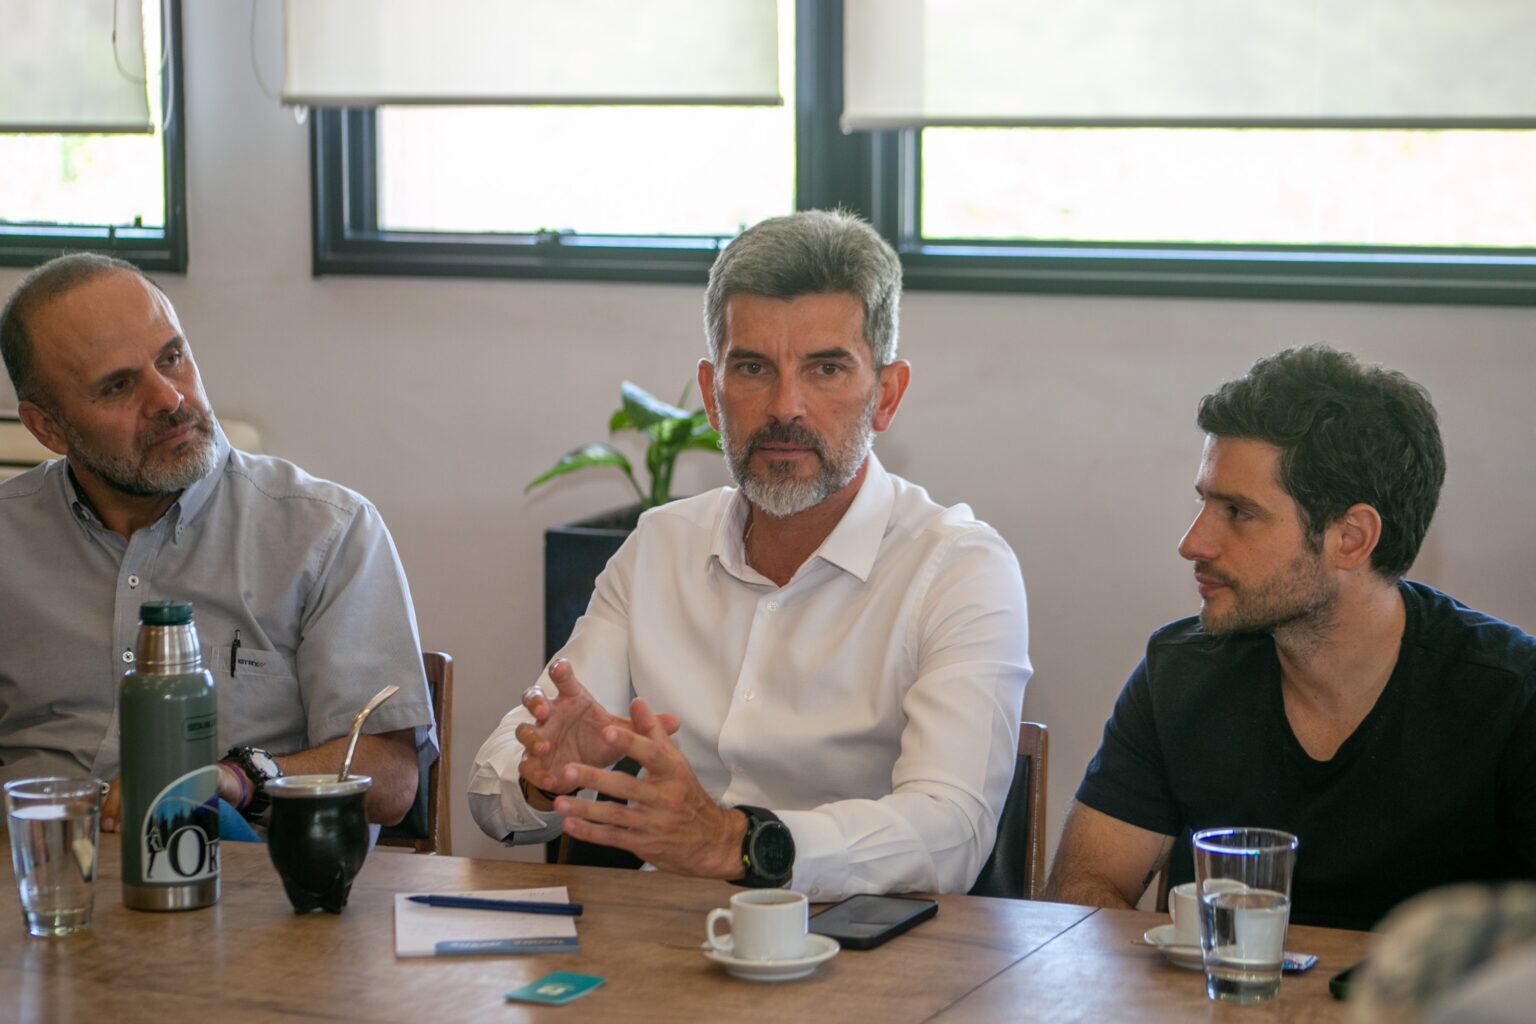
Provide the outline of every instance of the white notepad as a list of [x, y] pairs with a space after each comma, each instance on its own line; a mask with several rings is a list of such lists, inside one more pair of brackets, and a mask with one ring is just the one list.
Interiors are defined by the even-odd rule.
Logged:
[[484, 890], [447, 893], [397, 893], [395, 897], [395, 940], [397, 957], [416, 957], [557, 952], [576, 952], [579, 948], [574, 917], [565, 916], [435, 907], [409, 901], [412, 895], [449, 895], [493, 899], [561, 903], [570, 902], [566, 886], [512, 890]]

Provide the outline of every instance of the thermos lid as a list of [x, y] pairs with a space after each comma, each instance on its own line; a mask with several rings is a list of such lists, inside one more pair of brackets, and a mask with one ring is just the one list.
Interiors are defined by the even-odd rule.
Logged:
[[165, 626], [184, 625], [192, 622], [193, 608], [191, 602], [181, 601], [154, 601], [141, 604], [140, 613], [140, 620], [144, 625]]

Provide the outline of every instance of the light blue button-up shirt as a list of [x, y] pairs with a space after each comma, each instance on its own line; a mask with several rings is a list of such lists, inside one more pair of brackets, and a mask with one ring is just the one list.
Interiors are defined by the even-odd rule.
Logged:
[[366, 721], [369, 734], [415, 727], [421, 764], [436, 758], [437, 748], [409, 588], [392, 540], [375, 506], [353, 491], [313, 477], [285, 460], [231, 450], [220, 432], [218, 469], [186, 489], [157, 522], [125, 538], [104, 526], [80, 494], [65, 460], [54, 460], [0, 484], [0, 780], [51, 774], [117, 777], [119, 760], [118, 699], [121, 676], [132, 667], [140, 604], [155, 600], [191, 600], [206, 666], [216, 678], [220, 750], [246, 744], [288, 755], [345, 734], [359, 708], [385, 683], [402, 689]]

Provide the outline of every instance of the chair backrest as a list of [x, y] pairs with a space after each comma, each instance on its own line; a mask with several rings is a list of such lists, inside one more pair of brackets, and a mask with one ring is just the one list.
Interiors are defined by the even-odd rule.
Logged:
[[971, 890], [970, 895], [1031, 899], [1037, 898], [1044, 882], [1045, 854], [1044, 822], [1048, 771], [1048, 729], [1041, 723], [1023, 722], [1020, 727], [1019, 746], [1015, 772], [999, 821], [993, 850]]
[[[625, 850], [584, 841], [562, 834], [558, 839], [551, 842], [546, 852], [546, 859], [559, 864], [627, 869], [638, 869], [644, 864], [640, 858]], [[612, 766], [612, 770], [638, 776], [640, 765], [626, 756]], [[597, 800], [622, 802], [613, 797], [599, 793]]]
[[381, 829], [378, 845], [400, 847], [423, 853], [449, 855], [451, 850], [450, 803], [449, 787], [452, 777], [450, 768], [453, 671], [453, 657], [443, 652], [429, 651], [423, 653], [423, 661], [439, 742], [439, 756], [420, 776], [415, 803], [400, 824]]

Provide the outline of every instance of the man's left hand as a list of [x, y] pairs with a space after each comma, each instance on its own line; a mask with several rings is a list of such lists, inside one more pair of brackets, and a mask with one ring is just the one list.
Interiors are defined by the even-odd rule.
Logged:
[[644, 700], [636, 698], [630, 706], [632, 730], [615, 725], [606, 726], [602, 739], [643, 767], [646, 778], [570, 763], [564, 768], [563, 784], [592, 790], [629, 803], [601, 802], [564, 795], [555, 801], [554, 809], [564, 815], [564, 832], [574, 838], [626, 850], [659, 869], [689, 876], [736, 880], [745, 874], [740, 851], [748, 822], [742, 812], [719, 806], [700, 784], [687, 761]]
[[[102, 801], [100, 812], [100, 828], [102, 832], [115, 833], [121, 826], [121, 779], [114, 779], [110, 784], [107, 792]], [[223, 762], [217, 765], [219, 771], [218, 796], [239, 810], [242, 790], [238, 781], [232, 773], [236, 770]]]
[[114, 833], [119, 830], [121, 813], [121, 788], [120, 779], [114, 778], [109, 785], [108, 790], [102, 800], [99, 814], [100, 832]]

